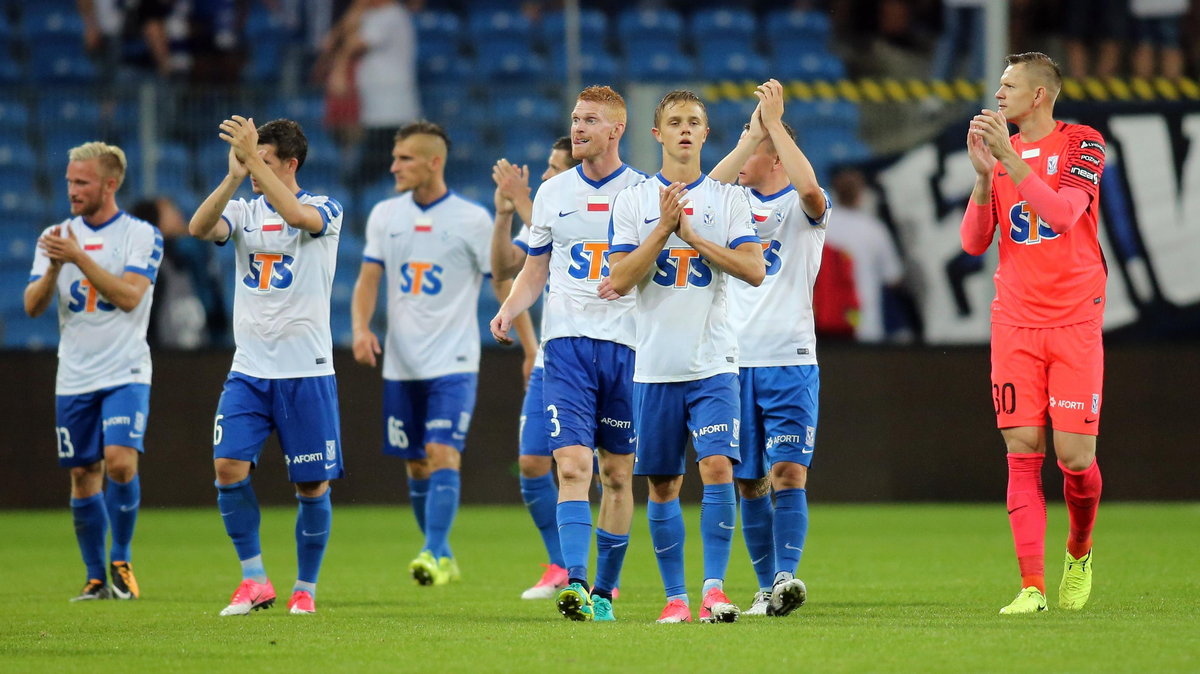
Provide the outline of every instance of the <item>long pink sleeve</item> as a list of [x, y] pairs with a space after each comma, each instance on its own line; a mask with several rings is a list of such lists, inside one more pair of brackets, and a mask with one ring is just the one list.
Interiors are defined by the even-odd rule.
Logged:
[[1063, 186], [1057, 193], [1035, 174], [1031, 172], [1017, 187], [1018, 192], [1042, 221], [1048, 224], [1055, 233], [1060, 234], [1067, 232], [1077, 222], [1090, 203], [1091, 196], [1083, 190], [1075, 187]]
[[996, 226], [991, 207], [978, 204], [970, 198], [960, 228], [960, 234], [963, 250], [972, 255], [982, 255], [991, 244]]

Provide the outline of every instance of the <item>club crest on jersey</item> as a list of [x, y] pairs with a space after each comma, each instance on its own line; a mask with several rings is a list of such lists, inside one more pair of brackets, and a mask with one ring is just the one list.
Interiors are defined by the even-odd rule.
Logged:
[[772, 276], [778, 274], [781, 268], [782, 262], [779, 252], [782, 245], [780, 241], [777, 240], [761, 241], [764, 258], [766, 262], [766, 276]]
[[402, 263], [400, 270], [400, 281], [399, 288], [402, 293], [417, 295], [435, 295], [440, 293], [444, 287], [440, 276], [444, 273], [444, 268], [440, 265], [431, 262], [415, 261]]
[[608, 212], [610, 209], [610, 203], [611, 197], [607, 195], [593, 195], [587, 197], [586, 208], [587, 212]]
[[292, 284], [294, 277], [291, 267], [295, 261], [292, 256], [275, 252], [252, 252], [248, 254], [249, 260], [249, 268], [247, 274], [243, 277], [242, 282], [246, 287], [259, 292], [268, 292], [272, 290], [282, 290], [288, 288]]
[[570, 264], [566, 271], [572, 278], [594, 282], [598, 282], [609, 274], [608, 261], [609, 243], [605, 241], [584, 241], [576, 242], [570, 249]]
[[93, 313], [98, 310], [108, 312], [115, 310], [115, 305], [103, 300], [87, 278], [83, 278], [73, 282], [69, 289], [70, 300], [66, 308], [73, 313]]
[[1055, 175], [1058, 171], [1059, 155], [1054, 155], [1047, 158], [1047, 165], [1046, 169], [1047, 175]]
[[697, 287], [707, 287], [711, 282], [713, 277], [711, 268], [705, 263], [699, 252], [689, 246], [681, 248], [668, 248], [661, 251], [656, 260], [657, 267], [653, 280], [657, 284], [664, 287], [685, 288], [690, 285]]
[[715, 222], [715, 211], [711, 205], [705, 208], [703, 216], [703, 225], [708, 226], [712, 226]]
[[1055, 232], [1043, 221], [1037, 215], [1030, 205], [1026, 201], [1021, 201], [1012, 207], [1009, 212], [1010, 225], [1009, 230], [1010, 239], [1016, 243], [1030, 245], [1037, 244], [1044, 240], [1056, 239], [1060, 235]]

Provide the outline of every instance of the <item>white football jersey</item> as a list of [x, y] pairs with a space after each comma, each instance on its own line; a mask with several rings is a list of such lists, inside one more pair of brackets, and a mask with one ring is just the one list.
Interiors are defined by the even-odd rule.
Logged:
[[[529, 251], [529, 243], [530, 230], [528, 224], [523, 224], [516, 237], [513, 238], [512, 243], [523, 251], [527, 256]], [[544, 367], [544, 349], [539, 338], [538, 349], [535, 358], [534, 368], [540, 368]], [[543, 301], [541, 319], [541, 325], [537, 328], [538, 335], [544, 334], [545, 330], [545, 299], [546, 293], [543, 292], [542, 297]]]
[[598, 296], [597, 289], [602, 279], [608, 276], [609, 225], [613, 198], [626, 187], [642, 182], [648, 176], [624, 164], [608, 176], [596, 182], [585, 175], [582, 164], [549, 179], [540, 187], [534, 201], [528, 255], [550, 254], [548, 293], [543, 315], [542, 343], [560, 337], [583, 337], [614, 342], [633, 347], [636, 342], [633, 309], [637, 300], [631, 295], [609, 302]]
[[[56, 395], [74, 395], [125, 384], [151, 382], [151, 359], [146, 337], [153, 298], [153, 286], [163, 254], [163, 239], [157, 228], [120, 210], [116, 216], [99, 226], [88, 225], [80, 216], [59, 223], [64, 236], [68, 230], [74, 233], [85, 252], [104, 269], [120, 278], [128, 271], [147, 276], [152, 282], [137, 306], [130, 312], [122, 311], [99, 294], [75, 264], [64, 264], [59, 273], [56, 286], [60, 337], [56, 383]], [[41, 248], [36, 248], [29, 282], [45, 276], [51, 261]]]
[[336, 200], [301, 190], [297, 195], [300, 203], [317, 208], [326, 226], [321, 233], [311, 233], [289, 226], [262, 195], [250, 200], [239, 199], [228, 202], [222, 216], [229, 225], [236, 256], [236, 274], [233, 317], [236, 349], [231, 370], [255, 377], [271, 379], [296, 378], [334, 374], [330, 322], [331, 289], [336, 267], [338, 241], [344, 210]]
[[385, 271], [388, 325], [384, 351], [383, 377], [389, 380], [426, 380], [451, 374], [478, 372], [481, 346], [477, 316], [478, 301], [483, 278], [490, 274], [490, 245], [492, 218], [485, 208], [451, 191], [429, 205], [416, 204], [410, 192], [377, 203], [368, 219], [364, 260], [382, 265]]
[[737, 332], [741, 367], [808, 365], [817, 364], [815, 330], [812, 302], [814, 285], [820, 265], [826, 229], [831, 209], [827, 193], [826, 208], [820, 220], [815, 221], [808, 217], [794, 187], [790, 185], [775, 194], [763, 195], [752, 189], [745, 189], [762, 244], [767, 265], [764, 282], [757, 288], [735, 278], [730, 281], [730, 316]]
[[[738, 373], [737, 338], [728, 316], [726, 274], [702, 258], [698, 252], [673, 233], [644, 279], [637, 284], [637, 336], [634, 381], [647, 383], [691, 381], [723, 373]], [[739, 187], [722, 184], [704, 175], [689, 186], [684, 208], [694, 229], [707, 240], [733, 249], [746, 242], [759, 243], [744, 190]], [[610, 251], [632, 252], [657, 225], [660, 217], [659, 190], [671, 183], [659, 174], [618, 194], [613, 208]]]

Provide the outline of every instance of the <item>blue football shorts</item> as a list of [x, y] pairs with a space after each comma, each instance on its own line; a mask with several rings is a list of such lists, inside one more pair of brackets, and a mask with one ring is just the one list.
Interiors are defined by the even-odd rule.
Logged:
[[385, 380], [383, 399], [384, 437], [383, 450], [385, 454], [401, 457], [410, 460], [426, 459], [425, 445], [433, 443], [451, 446], [460, 452], [464, 451], [466, 438], [475, 404], [478, 378], [476, 373], [459, 373], [425, 380]]
[[740, 443], [743, 461], [735, 467], [734, 476], [740, 479], [757, 479], [765, 476], [776, 462], [784, 461], [810, 466], [814, 452], [818, 413], [819, 369], [817, 365], [740, 368], [741, 404]]
[[550, 450], [578, 445], [594, 449], [600, 448], [615, 454], [633, 454], [636, 446], [632, 407], [634, 352], [630, 347], [615, 342], [582, 337], [562, 337], [549, 340], [545, 345], [543, 402], [545, 413], [545, 429]]
[[213, 457], [248, 461], [257, 466], [263, 444], [272, 431], [276, 432], [285, 457], [290, 482], [319, 482], [343, 477], [344, 472], [340, 439], [340, 419], [335, 375], [280, 379], [266, 379], [231, 371], [225, 382], [214, 422]]
[[56, 432], [59, 463], [63, 467], [87, 466], [103, 459], [103, 447], [108, 446], [130, 447], [140, 452], [144, 451], [143, 441], [148, 419], [150, 388], [148, 384], [130, 383], [81, 394], [56, 396]]
[[658, 383], [634, 383], [634, 403], [637, 453], [635, 475], [682, 475], [687, 471], [685, 463], [687, 440], [690, 432], [698, 461], [711, 456], [726, 456], [736, 465], [740, 459], [739, 440], [739, 399], [737, 374], [724, 373], [702, 379], [684, 382]]
[[523, 456], [552, 456], [549, 446], [544, 421], [543, 392], [543, 375], [544, 371], [542, 367], [536, 367], [532, 370], [525, 394], [521, 411], [519, 431], [519, 454]]

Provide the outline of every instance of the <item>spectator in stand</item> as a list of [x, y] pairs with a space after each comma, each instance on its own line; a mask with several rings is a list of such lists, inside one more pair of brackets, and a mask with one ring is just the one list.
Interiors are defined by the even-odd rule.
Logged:
[[975, 82], [983, 78], [985, 69], [984, 20], [984, 8], [987, 0], [942, 0], [942, 31], [936, 46], [933, 61], [933, 78], [940, 80], [946, 80], [956, 76], [961, 72], [964, 59], [967, 66], [964, 77]]
[[[1129, 18], [1128, 0], [1065, 0], [1065, 23], [1064, 27], [1069, 75], [1075, 78], [1095, 77], [1108, 78], [1118, 75], [1122, 47]], [[1089, 41], [1095, 41], [1098, 50], [1094, 66], [1090, 68], [1092, 61], [1089, 52]]]
[[843, 169], [836, 174], [832, 183], [838, 217], [838, 226], [827, 230], [827, 244], [846, 252], [851, 259], [855, 286], [859, 302], [859, 316], [855, 331], [855, 337], [858, 342], [877, 343], [887, 339], [883, 312], [885, 293], [898, 290], [903, 279], [904, 270], [901, 258], [886, 226], [864, 207], [866, 184], [863, 174], [856, 169]]
[[130, 209], [130, 215], [157, 226], [163, 238], [163, 257], [160, 264], [157, 282], [154, 286], [154, 308], [148, 328], [148, 340], [154, 348], [192, 349], [221, 344], [225, 339], [228, 322], [209, 247], [199, 240], [187, 235], [187, 224], [181, 211], [170, 197], [160, 196], [140, 201]]
[[[1159, 76], [1177, 80], [1183, 75], [1184, 63], [1181, 36], [1181, 25], [1188, 10], [1188, 0], [1130, 0], [1130, 9], [1136, 45], [1132, 55], [1133, 76], [1147, 78]], [[1156, 50], [1161, 56], [1161, 69], [1156, 72], [1155, 65]]]

